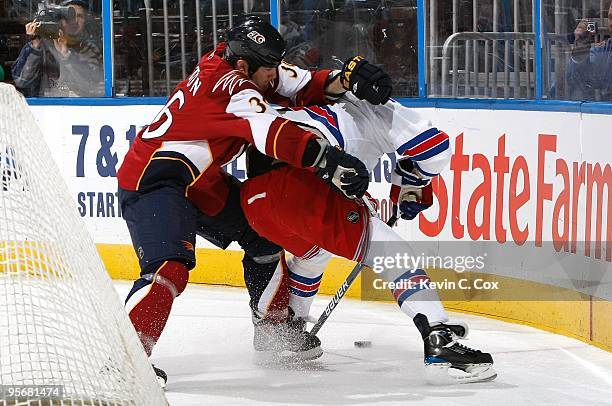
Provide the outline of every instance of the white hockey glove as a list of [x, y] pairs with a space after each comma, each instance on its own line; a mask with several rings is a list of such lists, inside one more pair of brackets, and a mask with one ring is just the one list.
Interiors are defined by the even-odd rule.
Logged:
[[399, 209], [402, 219], [409, 220], [415, 219], [420, 212], [430, 207], [433, 203], [433, 192], [431, 184], [431, 178], [421, 173], [410, 159], [405, 158], [398, 161], [395, 169], [392, 175], [392, 184], [390, 194], [390, 199], [393, 203]]

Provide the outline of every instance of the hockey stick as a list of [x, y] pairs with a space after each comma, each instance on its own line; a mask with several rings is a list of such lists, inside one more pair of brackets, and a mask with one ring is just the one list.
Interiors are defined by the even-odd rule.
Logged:
[[316, 323], [311, 330], [309, 334], [316, 335], [330, 315], [339, 302], [345, 294], [348, 289], [361, 271], [366, 265], [360, 262], [356, 265], [343, 283], [318, 319]]
[[397, 204], [394, 204], [392, 207], [393, 212], [392, 216], [388, 219], [387, 223], [390, 227], [394, 227], [394, 226], [398, 219], [398, 211], [399, 209]]
[[[352, 270], [325, 309], [318, 319], [317, 321], [310, 331], [310, 334], [316, 335], [340, 301], [363, 268], [368, 266], [360, 262], [352, 269]], [[394, 226], [397, 219], [397, 213], [396, 206], [394, 206], [394, 213], [387, 222], [390, 227]], [[376, 217], [376, 212], [367, 198], [364, 198], [363, 201], [370, 211], [371, 215]]]

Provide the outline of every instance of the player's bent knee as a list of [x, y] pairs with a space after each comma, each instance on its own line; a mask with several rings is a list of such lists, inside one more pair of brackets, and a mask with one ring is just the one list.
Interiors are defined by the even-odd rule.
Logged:
[[128, 312], [151, 291], [154, 285], [161, 287], [169, 293], [172, 299], [181, 294], [184, 290], [188, 281], [189, 275], [188, 269], [185, 264], [177, 261], [165, 261], [158, 266], [149, 267], [150, 271], [143, 273], [139, 279], [135, 281], [133, 286], [126, 299], [125, 304]]
[[279, 246], [260, 236], [253, 230], [249, 229], [243, 239], [239, 243], [246, 255], [254, 262], [258, 264], [274, 263], [279, 260], [283, 249]]
[[153, 283], [158, 283], [168, 289], [174, 297], [180, 295], [184, 290], [187, 284], [189, 277], [189, 272], [187, 268], [183, 263], [175, 261], [165, 261], [153, 277]]
[[272, 254], [268, 254], [256, 256], [251, 257], [251, 258], [255, 263], [260, 265], [274, 263], [278, 262], [281, 256], [282, 251], [278, 251], [278, 252]]
[[319, 247], [315, 247], [306, 255], [299, 257], [294, 255], [291, 259], [291, 263], [297, 266], [306, 266], [313, 269], [316, 268], [324, 270], [332, 256], [332, 254], [325, 250]]

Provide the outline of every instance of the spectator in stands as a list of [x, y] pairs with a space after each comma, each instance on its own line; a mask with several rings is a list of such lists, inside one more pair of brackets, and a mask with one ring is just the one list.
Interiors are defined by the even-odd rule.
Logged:
[[[594, 44], [594, 37], [596, 33], [596, 25], [584, 18], [578, 24], [574, 32], [575, 42], [566, 70], [566, 77], [568, 85], [569, 98], [575, 100], [612, 101], [612, 38]], [[612, 34], [612, 3], [608, 13], [608, 30]]]
[[[9, 51], [5, 40], [0, 34], [0, 82], [8, 81], [6, 64]], [[2, 18], [1, 13], [0, 14], [0, 18]]]
[[63, 18], [59, 20], [59, 32], [56, 38], [50, 38], [46, 35], [37, 35], [39, 23], [36, 19], [25, 26], [27, 35], [32, 38], [21, 50], [19, 56], [13, 65], [12, 72], [16, 87], [27, 96], [103, 96], [103, 75], [102, 54], [96, 40], [90, 34], [92, 22], [89, 15], [88, 4], [82, 0], [66, 0], [61, 4], [75, 10], [74, 18]]

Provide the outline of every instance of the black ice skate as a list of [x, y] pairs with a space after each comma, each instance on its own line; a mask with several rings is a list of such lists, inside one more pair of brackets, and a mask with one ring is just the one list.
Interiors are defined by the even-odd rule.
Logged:
[[[430, 327], [426, 317], [418, 313], [414, 320], [424, 339], [424, 350], [427, 382], [439, 385], [458, 383], [487, 382], [496, 378], [497, 374], [493, 366], [493, 360], [490, 354], [473, 349], [458, 343], [457, 339], [466, 339], [468, 332], [467, 325], [460, 323], [449, 323], [436, 325]], [[461, 372], [451, 373], [450, 369]]]
[[158, 368], [154, 365], [152, 365], [152, 367], [156, 375], [158, 382], [161, 387], [161, 388], [165, 390], [167, 382], [167, 374], [162, 369]]
[[321, 343], [319, 339], [305, 330], [306, 322], [302, 319], [294, 319], [290, 310], [290, 319], [286, 322], [275, 322], [265, 319], [261, 319], [257, 315], [253, 314], [254, 334], [254, 348], [256, 352], [256, 362], [261, 363], [286, 363], [312, 360], [318, 358], [322, 355]]

